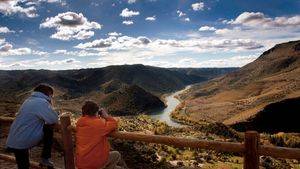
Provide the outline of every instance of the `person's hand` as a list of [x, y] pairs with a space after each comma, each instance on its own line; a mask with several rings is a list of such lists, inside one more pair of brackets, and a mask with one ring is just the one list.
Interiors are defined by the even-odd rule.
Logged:
[[113, 117], [118, 123], [120, 120], [120, 118], [118, 117]]
[[61, 109], [60, 109], [57, 111], [58, 115], [62, 115], [63, 114], [63, 110]]
[[60, 115], [64, 112], [63, 111], [62, 109], [54, 108], [53, 110], [59, 115]]
[[100, 116], [105, 119], [109, 117], [108, 112], [105, 108], [100, 108], [99, 112], [100, 111], [101, 112]]

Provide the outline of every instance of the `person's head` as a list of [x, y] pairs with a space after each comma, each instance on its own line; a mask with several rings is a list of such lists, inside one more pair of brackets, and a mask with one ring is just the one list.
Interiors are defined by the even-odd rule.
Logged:
[[95, 102], [91, 101], [86, 101], [84, 105], [82, 107], [82, 115], [95, 116], [98, 114], [99, 108], [99, 107]]
[[35, 93], [36, 92], [40, 92], [50, 97], [52, 97], [54, 92], [53, 88], [49, 85], [44, 83], [40, 84], [34, 88]]

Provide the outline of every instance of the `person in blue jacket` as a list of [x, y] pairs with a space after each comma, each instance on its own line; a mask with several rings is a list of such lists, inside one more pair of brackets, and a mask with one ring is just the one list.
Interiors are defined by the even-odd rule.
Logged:
[[17, 114], [15, 119], [10, 128], [6, 144], [8, 150], [14, 153], [17, 163], [18, 169], [29, 169], [29, 149], [37, 145], [41, 142], [43, 142], [43, 147], [40, 164], [47, 167], [53, 167], [53, 163], [51, 161], [51, 150], [53, 142], [53, 125], [58, 122], [58, 113], [53, 110], [52, 105], [53, 89], [50, 85], [46, 84], [41, 84], [35, 87], [30, 97], [26, 99], [20, 108]]

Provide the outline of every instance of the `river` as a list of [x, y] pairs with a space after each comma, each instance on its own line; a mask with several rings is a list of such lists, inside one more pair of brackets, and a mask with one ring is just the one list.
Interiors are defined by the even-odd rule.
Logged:
[[170, 126], [176, 127], [180, 127], [183, 125], [179, 123], [172, 120], [170, 116], [170, 113], [175, 110], [175, 109], [180, 103], [180, 102], [175, 96], [179, 95], [180, 94], [189, 88], [191, 87], [189, 85], [182, 90], [176, 92], [166, 97], [165, 98], [165, 104], [168, 106], [162, 110], [155, 112], [151, 115], [150, 116], [154, 119], [159, 120], [165, 122]]

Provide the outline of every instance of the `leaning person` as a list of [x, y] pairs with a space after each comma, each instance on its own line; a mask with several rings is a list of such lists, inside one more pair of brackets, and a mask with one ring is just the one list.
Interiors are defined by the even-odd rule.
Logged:
[[29, 169], [29, 149], [37, 145], [41, 142], [43, 142], [43, 147], [41, 157], [40, 165], [52, 168], [53, 164], [50, 159], [51, 157], [51, 150], [53, 142], [53, 124], [58, 123], [58, 114], [53, 109], [51, 100], [53, 96], [53, 89], [50, 85], [46, 84], [39, 84], [34, 90], [30, 97], [26, 99], [20, 108], [17, 114], [15, 119], [10, 128], [6, 144], [8, 150], [14, 153], [17, 163], [18, 169]]
[[82, 108], [82, 117], [77, 121], [76, 126], [76, 164], [78, 169], [122, 169], [127, 167], [124, 161], [122, 160], [121, 155], [118, 151], [110, 151], [110, 145], [108, 141], [108, 135], [112, 132], [117, 128], [118, 121], [114, 118], [108, 115], [107, 110], [103, 109], [99, 109], [98, 105], [91, 101], [86, 101]]

